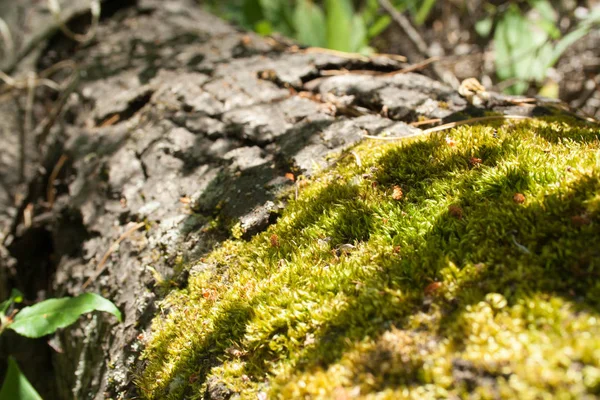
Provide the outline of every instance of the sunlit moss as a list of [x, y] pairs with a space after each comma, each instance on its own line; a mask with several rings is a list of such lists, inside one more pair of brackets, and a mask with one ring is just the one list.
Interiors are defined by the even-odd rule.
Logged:
[[225, 242], [201, 263], [190, 267], [189, 287], [172, 292], [162, 303], [145, 354], [147, 366], [137, 383], [143, 396], [159, 399], [202, 398], [207, 387], [217, 385], [247, 399], [263, 393], [271, 398], [427, 398], [462, 397], [483, 398], [579, 398], [600, 394], [600, 204], [600, 130], [597, 125], [554, 119], [459, 128], [423, 139], [400, 143], [364, 142], [353, 149], [354, 154], [342, 154], [336, 167], [313, 178], [290, 203], [276, 224], [248, 242], [237, 240]]

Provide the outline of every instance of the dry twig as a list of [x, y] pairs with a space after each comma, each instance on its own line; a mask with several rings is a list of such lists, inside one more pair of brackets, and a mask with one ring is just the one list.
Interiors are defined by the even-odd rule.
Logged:
[[33, 116], [32, 116], [35, 97], [36, 77], [34, 72], [29, 72], [27, 79], [27, 94], [25, 112], [23, 127], [20, 137], [20, 145], [19, 176], [19, 183], [25, 183], [25, 170], [27, 154], [27, 142], [28, 136], [31, 136], [33, 129]]
[[363, 135], [364, 138], [385, 141], [389, 141], [400, 140], [423, 135], [431, 133], [445, 130], [454, 128], [461, 125], [472, 124], [480, 122], [484, 122], [496, 120], [519, 120], [530, 119], [532, 118], [527, 116], [513, 115], [504, 115], [500, 116], [492, 116], [472, 118], [466, 120], [453, 122], [449, 123], [439, 126], [427, 129], [417, 133], [405, 136], [397, 137], [385, 137], [369, 135]]
[[64, 153], [59, 159], [53, 169], [49, 178], [47, 188], [47, 196], [48, 208], [52, 209], [55, 199], [56, 192], [54, 188], [54, 184], [61, 170], [68, 158]]
[[361, 61], [366, 62], [371, 61], [375, 57], [384, 57], [392, 59], [401, 62], [406, 62], [407, 60], [405, 56], [399, 55], [383, 53], [376, 53], [369, 56], [364, 55], [359, 53], [354, 53], [346, 52], [330, 49], [318, 47], [310, 47], [303, 49], [292, 49], [296, 52], [308, 54], [313, 54], [317, 53], [324, 54], [328, 54], [336, 56], [343, 58], [352, 59], [357, 59]]
[[413, 122], [408, 125], [410, 125], [414, 127], [431, 124], [437, 123], [442, 121], [442, 119], [438, 118], [433, 118], [435, 119], [430, 119], [426, 120]]
[[91, 26], [88, 32], [84, 35], [75, 33], [69, 29], [61, 17], [61, 9], [58, 0], [48, 0], [48, 7], [54, 18], [59, 29], [68, 37], [76, 41], [83, 43], [87, 43], [94, 38], [98, 25], [101, 11], [100, 0], [90, 0], [90, 10], [92, 18]]
[[0, 18], [0, 35], [2, 38], [4, 45], [4, 52], [3, 56], [11, 60], [14, 55], [14, 41], [11, 34], [10, 29], [4, 19]]
[[423, 61], [409, 66], [400, 70], [387, 73], [383, 74], [387, 76], [392, 76], [394, 75], [407, 73], [423, 69], [424, 68], [430, 64], [436, 62], [440, 60], [440, 57], [435, 56], [437, 57], [432, 57], [427, 59]]
[[[385, 11], [389, 13], [391, 17], [404, 32], [424, 59], [431, 59], [433, 58], [429, 50], [428, 46], [419, 33], [412, 25], [409, 19], [401, 13], [391, 4], [389, 0], [379, 0], [379, 4]], [[450, 71], [443, 68], [439, 64], [434, 64], [432, 69], [437, 78], [455, 88], [459, 86], [458, 80]]]

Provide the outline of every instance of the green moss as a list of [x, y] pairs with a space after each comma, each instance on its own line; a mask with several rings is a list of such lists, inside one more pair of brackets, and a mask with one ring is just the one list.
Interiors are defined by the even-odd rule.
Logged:
[[353, 154], [342, 155], [336, 167], [315, 177], [289, 205], [277, 223], [248, 242], [236, 240], [224, 243], [204, 261], [211, 267], [194, 268], [188, 288], [172, 292], [161, 305], [164, 315], [157, 318], [145, 354], [147, 366], [137, 383], [146, 398], [200, 399], [210, 382], [217, 382], [246, 398], [255, 398], [260, 391], [272, 398], [436, 398], [445, 397], [504, 398], [581, 397], [600, 393], [600, 204], [600, 131], [597, 126], [551, 118], [536, 121], [465, 127], [410, 142], [383, 144], [366, 141], [352, 150], [362, 161], [360, 168]]

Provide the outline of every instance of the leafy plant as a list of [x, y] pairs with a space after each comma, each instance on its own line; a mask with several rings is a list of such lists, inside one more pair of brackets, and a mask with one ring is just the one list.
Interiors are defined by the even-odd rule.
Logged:
[[211, 10], [263, 35], [267, 35], [277, 32], [293, 38], [306, 45], [318, 47], [324, 47], [342, 51], [367, 53], [372, 50], [367, 45], [371, 39], [381, 33], [390, 24], [390, 16], [378, 14], [379, 5], [377, 0], [366, 0], [361, 10], [356, 10], [352, 0], [325, 0], [321, 2], [310, 0], [242, 0], [227, 2], [227, 6], [217, 1], [212, 4]]
[[[509, 87], [508, 91], [513, 94], [522, 94], [528, 87], [530, 82], [541, 83], [546, 77], [547, 71], [555, 64], [566, 49], [600, 23], [600, 8], [596, 8], [584, 18], [580, 20], [575, 29], [563, 36], [557, 26], [557, 14], [548, 0], [529, 0], [530, 5], [537, 15], [535, 18], [527, 18], [515, 4], [511, 4], [504, 12], [497, 16], [497, 22], [494, 32], [495, 55], [497, 76], [501, 80], [515, 80], [514, 84]], [[483, 36], [488, 36], [492, 29], [493, 21], [491, 17], [480, 21], [475, 28]]]
[[300, 0], [297, 5], [294, 11], [294, 20], [296, 31], [296, 38], [302, 43], [304, 43], [319, 47], [327, 47], [327, 39], [326, 32], [323, 28], [326, 24], [326, 19], [323, 10], [312, 2], [305, 0]]
[[414, 22], [418, 25], [423, 25], [429, 16], [431, 12], [437, 1], [438, 0], [396, 0], [391, 2], [395, 7], [397, 9], [402, 12], [408, 12], [412, 17]]
[[[121, 313], [112, 302], [96, 294], [90, 293], [85, 293], [75, 297], [66, 297], [58, 299], [49, 299], [7, 315], [7, 312], [14, 303], [22, 303], [23, 295], [17, 290], [13, 289], [10, 298], [0, 304], [0, 334], [6, 330], [10, 329], [25, 337], [38, 338], [52, 333], [59, 329], [73, 324], [81, 315], [94, 311], [103, 311], [113, 314], [119, 322], [123, 319]], [[10, 356], [7, 374], [0, 390], [0, 400], [41, 400], [40, 396], [20, 370], [15, 360]]]
[[9, 357], [8, 362], [8, 368], [4, 383], [0, 391], [0, 399], [5, 400], [13, 399], [24, 400], [40, 400], [42, 399], [35, 389], [27, 379], [23, 373], [22, 373], [13, 357]]

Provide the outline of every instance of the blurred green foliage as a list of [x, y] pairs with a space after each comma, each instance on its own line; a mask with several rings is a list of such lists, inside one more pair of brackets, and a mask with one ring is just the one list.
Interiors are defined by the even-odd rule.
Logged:
[[[327, 48], [348, 52], [369, 53], [373, 51], [369, 46], [369, 41], [383, 32], [391, 22], [390, 16], [380, 10], [378, 0], [363, 0], [359, 1], [345, 0], [235, 0], [226, 1], [209, 0], [207, 3], [212, 11], [262, 35], [267, 35], [277, 32], [297, 40], [304, 45]], [[399, 10], [407, 10], [413, 17], [419, 26], [425, 22], [437, 0], [401, 0], [393, 2]]]
[[368, 45], [371, 39], [375, 37], [385, 30], [391, 21], [389, 16], [378, 12], [379, 6], [377, 0], [367, 0], [356, 6], [352, 0], [325, 0], [321, 1], [301, 0], [236, 0], [224, 2], [214, 0], [208, 2], [211, 10], [232, 20], [244, 27], [253, 30], [262, 35], [267, 35], [277, 32], [297, 40], [304, 45], [328, 48], [341, 51], [366, 53], [373, 52]]
[[557, 25], [558, 21], [558, 15], [549, 0], [527, 0], [532, 10], [526, 16], [514, 2], [500, 12], [493, 6], [489, 4], [489, 16], [479, 21], [475, 27], [478, 33], [484, 37], [491, 36], [493, 26], [493, 37], [495, 48], [496, 73], [500, 81], [510, 80], [513, 84], [509, 86], [507, 91], [512, 94], [521, 94], [526, 91], [530, 83], [542, 84], [545, 79], [549, 68], [553, 66], [568, 47], [588, 33], [592, 29], [600, 24], [600, 7], [593, 8], [585, 17], [580, 19], [571, 31], [563, 35]]
[[[391, 17], [380, 9], [378, 0], [233, 0], [226, 1], [210, 0], [206, 2], [212, 11], [262, 35], [269, 35], [277, 32], [294, 39], [305, 45], [366, 54], [374, 51], [369, 45], [372, 39], [381, 34], [391, 22]], [[523, 94], [531, 85], [542, 86], [549, 70], [569, 46], [600, 24], [600, 7], [594, 8], [585, 16], [576, 21], [574, 28], [563, 34], [558, 26], [559, 14], [549, 0], [526, 0], [519, 2], [484, 1], [485, 16], [477, 22], [473, 28], [482, 39], [493, 40], [497, 79], [508, 83], [506, 91], [512, 94]], [[421, 26], [427, 21], [436, 5], [436, 0], [395, 0], [394, 4], [398, 10], [408, 13], [416, 25]]]

